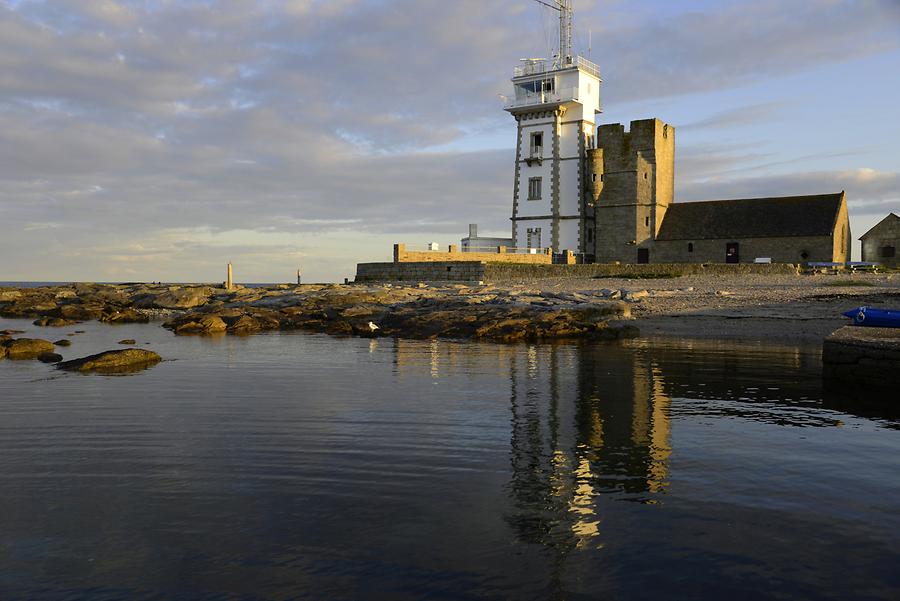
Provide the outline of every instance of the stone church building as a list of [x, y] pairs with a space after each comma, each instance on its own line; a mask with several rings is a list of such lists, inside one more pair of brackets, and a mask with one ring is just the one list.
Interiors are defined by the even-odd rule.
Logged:
[[603, 125], [598, 128], [597, 147], [587, 152], [586, 215], [592, 214], [593, 235], [588, 230], [582, 252], [593, 262], [658, 263], [753, 262], [759, 258], [781, 263], [844, 262], [849, 260], [851, 239], [844, 192], [816, 195], [674, 203], [675, 128], [656, 119], [632, 121], [629, 133], [619, 124]]

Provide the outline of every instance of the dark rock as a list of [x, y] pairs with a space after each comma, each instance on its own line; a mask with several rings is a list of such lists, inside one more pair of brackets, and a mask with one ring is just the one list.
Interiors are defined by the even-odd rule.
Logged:
[[66, 339], [62, 339], [52, 343], [56, 346], [68, 347], [71, 346], [72, 342]]
[[155, 352], [139, 349], [124, 349], [120, 350], [112, 350], [82, 358], [63, 362], [56, 365], [59, 369], [70, 371], [105, 373], [111, 374], [120, 373], [129, 373], [150, 367], [160, 362], [162, 358]]
[[347, 321], [339, 320], [329, 322], [326, 328], [326, 332], [333, 335], [350, 335], [354, 334], [354, 329], [353, 324]]
[[147, 323], [150, 321], [148, 316], [128, 307], [127, 309], [118, 310], [114, 309], [105, 311], [99, 320], [106, 323], [117, 324], [140, 323]]
[[85, 321], [99, 319], [103, 313], [103, 305], [70, 304], [59, 307], [58, 313], [62, 318], [77, 321]]
[[250, 315], [259, 325], [261, 330], [267, 331], [274, 330], [278, 330], [280, 327], [280, 320], [278, 315], [271, 312], [261, 312], [257, 311]]
[[212, 334], [225, 332], [228, 326], [222, 318], [216, 315], [191, 314], [163, 324], [164, 326], [173, 329], [176, 334]]
[[51, 342], [39, 339], [20, 338], [8, 340], [3, 343], [6, 348], [8, 359], [34, 359], [43, 353], [48, 352], [53, 352], [55, 347]]
[[262, 328], [259, 322], [252, 317], [247, 315], [243, 315], [232, 322], [229, 326], [229, 330], [235, 333], [240, 333], [247, 334], [260, 331]]
[[123, 339], [118, 342], [118, 344], [123, 345], [135, 345], [136, 341], [133, 339]]
[[75, 322], [60, 318], [50, 317], [45, 317], [37, 320], [33, 322], [33, 325], [44, 327], [64, 327], [69, 326], [74, 324]]
[[178, 288], [167, 291], [160, 294], [143, 300], [135, 305], [144, 308], [183, 309], [189, 309], [201, 306], [206, 304], [214, 293], [214, 289], [207, 287], [190, 287], [186, 288]]
[[24, 331], [11, 329], [7, 329], [3, 330], [0, 330], [0, 336], [8, 336], [20, 334], [24, 333]]
[[49, 352], [45, 352], [40, 354], [37, 358], [40, 362], [47, 363], [58, 363], [62, 361], [63, 357], [56, 353]]

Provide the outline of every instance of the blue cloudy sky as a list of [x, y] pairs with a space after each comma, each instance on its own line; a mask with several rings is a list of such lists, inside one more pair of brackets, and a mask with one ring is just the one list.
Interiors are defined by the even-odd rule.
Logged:
[[[457, 242], [470, 222], [479, 222], [483, 232], [508, 233], [515, 128], [497, 95], [509, 92], [511, 70], [520, 57], [547, 55], [553, 39], [552, 15], [529, 0], [0, 0], [0, 280], [222, 280], [225, 262], [233, 260], [239, 281], [289, 281], [300, 264], [307, 280], [343, 280], [360, 260], [388, 260], [391, 242]], [[677, 201], [847, 191], [855, 237], [900, 205], [900, 0], [575, 0], [579, 45], [604, 71], [604, 123], [657, 116], [677, 127]]]

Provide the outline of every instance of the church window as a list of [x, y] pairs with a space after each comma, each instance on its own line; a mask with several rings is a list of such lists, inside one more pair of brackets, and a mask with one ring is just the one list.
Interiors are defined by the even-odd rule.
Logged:
[[883, 246], [880, 250], [881, 258], [894, 258], [896, 255], [896, 248], [893, 246]]
[[690, 243], [688, 243], [688, 247], [687, 249], [689, 253], [692, 253], [694, 250], [694, 246], [692, 242]]
[[645, 172], [643, 175], [643, 176], [645, 180], [648, 179], [648, 173]]
[[597, 180], [597, 175], [598, 174], [594, 173], [592, 175], [592, 182], [596, 182]]
[[603, 174], [601, 174], [600, 177], [601, 182], [605, 181], [605, 175]]
[[542, 177], [534, 177], [529, 179], [528, 196], [528, 200], [541, 200]]
[[649, 217], [645, 217], [645, 226], [648, 227], [649, 227], [650, 223], [650, 219]]

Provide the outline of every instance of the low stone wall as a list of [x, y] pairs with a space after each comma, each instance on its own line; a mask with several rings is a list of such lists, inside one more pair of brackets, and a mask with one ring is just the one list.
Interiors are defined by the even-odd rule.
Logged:
[[573, 278], [647, 276], [660, 276], [677, 277], [683, 275], [705, 274], [718, 275], [751, 274], [790, 275], [798, 273], [798, 266], [790, 264], [623, 264], [537, 265], [495, 264], [490, 263], [485, 265], [484, 280], [491, 281], [526, 279], [559, 278], [569, 277]]
[[827, 381], [857, 385], [880, 387], [900, 387], [900, 329], [845, 326], [830, 335], [823, 343], [823, 376]]
[[394, 263], [415, 263], [438, 262], [442, 263], [455, 262], [492, 262], [522, 264], [552, 264], [552, 255], [549, 249], [543, 252], [534, 254], [526, 253], [516, 253], [506, 252], [506, 247], [498, 247], [498, 252], [460, 252], [455, 245], [451, 245], [448, 251], [407, 251], [404, 244], [394, 244]]
[[356, 282], [386, 281], [483, 281], [485, 264], [480, 262], [461, 261], [435, 262], [369, 263], [361, 263], [357, 264]]

